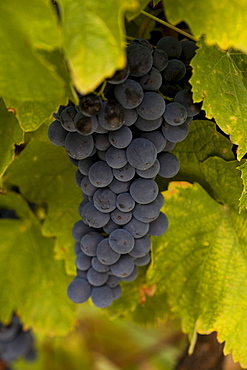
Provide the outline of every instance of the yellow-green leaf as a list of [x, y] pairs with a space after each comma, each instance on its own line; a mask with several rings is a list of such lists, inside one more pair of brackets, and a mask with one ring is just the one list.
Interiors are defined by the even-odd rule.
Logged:
[[62, 27], [64, 48], [67, 56], [70, 70], [75, 86], [80, 92], [84, 93], [96, 88], [106, 77], [110, 77], [116, 70], [124, 67], [126, 63], [124, 30], [124, 12], [128, 9], [132, 10], [136, 9], [138, 5], [138, 1], [134, 0], [114, 0], [110, 0], [105, 2], [100, 0], [62, 0], [61, 5]]
[[226, 52], [219, 49], [215, 46], [209, 47], [201, 40], [198, 44], [200, 48], [197, 51], [196, 56], [192, 59], [193, 74], [191, 81], [193, 88], [193, 97], [195, 101], [201, 101], [203, 98], [203, 108], [206, 112], [208, 118], [214, 117], [218, 125], [225, 133], [230, 135], [232, 142], [238, 145], [238, 159], [241, 159], [247, 151], [247, 107], [246, 103], [247, 99], [247, 80], [246, 76], [247, 66], [247, 55], [233, 50], [232, 49]]
[[[169, 230], [161, 237], [153, 238], [153, 261], [148, 273], [148, 284], [155, 283], [157, 287], [157, 294], [166, 293], [172, 311], [181, 317], [183, 329], [192, 338], [195, 330], [202, 333], [218, 332], [218, 337], [221, 342], [225, 341], [225, 353], [232, 352], [235, 360], [247, 366], [246, 337], [247, 324], [245, 318], [247, 314], [247, 255], [246, 251], [247, 237], [247, 220], [246, 213], [239, 215], [236, 208], [230, 204], [218, 203], [214, 200], [197, 184], [175, 182], [170, 184], [168, 191], [164, 192], [166, 203], [163, 210], [167, 214], [169, 221]], [[221, 159], [217, 169], [225, 167], [226, 172], [232, 173], [236, 170], [227, 162]], [[220, 183], [216, 179], [215, 188], [220, 195], [219, 187]], [[229, 188], [225, 188], [225, 193], [229, 192]]]
[[70, 278], [65, 274], [63, 263], [54, 259], [53, 250], [53, 244], [52, 240], [42, 236], [41, 229], [41, 225], [30, 209], [27, 204], [19, 194], [7, 191], [7, 195], [0, 195], [0, 208], [15, 210], [19, 219], [0, 219], [1, 251], [0, 268], [2, 277], [0, 281], [0, 321], [8, 321], [11, 317], [13, 312], [20, 314], [24, 323], [28, 327], [33, 327], [35, 330], [48, 335], [62, 335], [66, 334], [73, 329], [74, 321], [75, 317], [74, 306], [67, 297], [66, 293]]
[[183, 0], [163, 0], [164, 9], [168, 19], [173, 24], [177, 24], [184, 20], [188, 24], [193, 34], [198, 38], [206, 34], [207, 43], [212, 44], [216, 43], [223, 49], [227, 49], [230, 47], [235, 47], [246, 52], [247, 50], [247, 40], [246, 21], [247, 5], [246, 1], [236, 0], [226, 0], [222, 2], [217, 2], [213, 0], [204, 0], [206, 1], [196, 0], [185, 1]]

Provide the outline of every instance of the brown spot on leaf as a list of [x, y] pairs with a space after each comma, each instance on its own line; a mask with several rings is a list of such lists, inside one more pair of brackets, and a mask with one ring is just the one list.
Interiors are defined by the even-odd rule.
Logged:
[[156, 285], [153, 285], [149, 286], [145, 285], [140, 288], [140, 289], [141, 300], [140, 301], [141, 305], [144, 305], [146, 301], [146, 295], [149, 295], [147, 296], [152, 297], [155, 293], [156, 289]]
[[16, 115], [16, 110], [13, 108], [9, 107], [8, 109], [7, 107], [7, 110], [15, 115]]

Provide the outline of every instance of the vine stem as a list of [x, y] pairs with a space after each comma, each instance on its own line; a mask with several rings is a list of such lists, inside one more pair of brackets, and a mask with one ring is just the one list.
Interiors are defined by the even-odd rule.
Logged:
[[167, 26], [168, 28], [172, 29], [177, 32], [182, 34], [187, 37], [193, 40], [194, 41], [199, 41], [195, 37], [185, 31], [181, 30], [175, 26], [172, 25], [165, 21], [161, 20], [155, 16], [152, 15], [143, 10], [141, 10], [141, 13], [146, 16], [158, 22], [163, 25]]
[[93, 91], [94, 94], [100, 96], [104, 102], [105, 101], [107, 100], [104, 95], [104, 91], [107, 83], [107, 81], [105, 80], [102, 85], [99, 92]]

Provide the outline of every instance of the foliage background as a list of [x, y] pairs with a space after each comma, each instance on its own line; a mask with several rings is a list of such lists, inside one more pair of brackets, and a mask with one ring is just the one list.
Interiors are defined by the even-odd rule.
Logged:
[[[247, 52], [246, 18], [247, 2], [232, 0], [219, 4], [209, 0], [174, 1], [163, 0], [163, 10], [159, 1], [138, 1], [62, 0], [58, 2], [60, 17], [49, 0], [1, 2], [0, 42], [0, 208], [15, 209], [19, 220], [0, 220], [1, 249], [0, 320], [7, 323], [14, 311], [20, 315], [26, 327], [31, 327], [36, 335], [40, 353], [38, 362], [30, 366], [22, 362], [15, 364], [16, 369], [32, 369], [63, 368], [62, 363], [76, 370], [79, 363], [89, 369], [113, 369], [131, 366], [131, 361], [138, 369], [147, 364], [149, 369], [172, 369], [186, 342], [179, 329], [188, 334], [192, 350], [196, 340], [196, 333], [207, 334], [217, 330], [219, 342], [225, 342], [224, 354], [232, 353], [235, 360], [247, 368], [247, 309], [246, 298], [247, 290], [246, 165], [247, 139], [246, 120], [247, 82], [246, 78]], [[55, 147], [47, 140], [47, 129], [58, 106], [67, 104], [69, 98], [77, 104], [76, 88], [81, 94], [93, 90], [105, 79], [124, 66], [126, 59], [125, 52], [126, 36], [150, 38], [152, 33], [173, 34], [168, 28], [162, 27], [141, 13], [142, 9], [192, 33], [197, 40], [198, 50], [192, 61], [193, 75], [191, 79], [194, 101], [202, 101], [206, 117], [193, 122], [187, 139], [173, 149], [181, 163], [181, 172], [170, 182], [158, 180], [166, 200], [164, 211], [169, 218], [170, 228], [164, 236], [153, 239], [153, 258], [150, 267], [143, 268], [136, 282], [123, 284], [123, 296], [108, 309], [99, 311], [88, 304], [76, 308], [66, 297], [66, 288], [75, 272], [71, 226], [78, 220], [77, 207], [80, 201], [80, 190], [74, 184], [74, 169], [62, 148]], [[149, 347], [159, 348], [148, 359], [143, 355]], [[121, 362], [121, 353], [129, 353], [129, 363]], [[115, 340], [119, 337], [127, 339], [115, 347]], [[118, 358], [108, 355], [114, 348]], [[36, 208], [30, 209], [28, 202], [34, 203]], [[175, 320], [165, 324], [168, 317]], [[12, 190], [17, 185], [19, 194]], [[138, 327], [134, 322], [147, 328]]]

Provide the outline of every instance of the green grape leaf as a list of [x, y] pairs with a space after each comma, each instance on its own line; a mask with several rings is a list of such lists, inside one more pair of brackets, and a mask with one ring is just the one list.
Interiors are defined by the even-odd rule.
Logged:
[[126, 63], [125, 47], [124, 42], [124, 12], [128, 9], [132, 10], [137, 8], [138, 4], [137, 0], [116, 0], [118, 1], [110, 0], [106, 2], [99, 0], [94, 0], [93, 5], [91, 0], [79, 1], [81, 0], [61, 0], [61, 8], [63, 40], [64, 47], [72, 77], [75, 86], [80, 92], [85, 93], [95, 89], [104, 79], [113, 75], [116, 69], [120, 69], [124, 67]]
[[36, 330], [44, 334], [53, 335], [64, 335], [73, 329], [74, 319], [75, 319], [74, 304], [66, 297], [66, 292], [70, 279], [65, 273], [63, 263], [59, 261], [54, 260], [53, 251], [53, 244], [52, 240], [42, 236], [40, 223], [28, 206], [28, 205], [19, 194], [7, 190], [7, 194], [0, 196], [0, 208], [7, 209], [14, 209], [19, 219], [0, 219], [1, 249], [1, 255], [0, 264], [1, 268], [0, 293], [1, 300], [0, 309], [0, 321], [8, 322], [14, 311], [21, 315], [23, 323], [28, 327], [32, 327]]
[[[204, 334], [217, 331], [219, 342], [225, 341], [225, 354], [232, 352], [235, 361], [239, 361], [246, 366], [247, 360], [245, 335], [247, 328], [246, 322], [243, 318], [247, 316], [247, 304], [246, 299], [247, 287], [245, 282], [247, 278], [247, 255], [245, 246], [247, 242], [247, 220], [246, 213], [239, 215], [235, 206], [233, 207], [237, 194], [241, 194], [241, 187], [238, 182], [237, 189], [226, 203], [219, 203], [212, 199], [198, 183], [193, 185], [185, 182], [172, 182], [164, 194], [166, 201], [163, 211], [167, 214], [169, 221], [168, 231], [162, 236], [153, 238], [153, 259], [147, 274], [147, 284], [156, 284], [156, 295], [164, 293], [167, 297], [170, 309], [181, 318], [183, 330], [193, 339], [195, 331]], [[229, 179], [230, 174], [235, 175], [236, 170], [232, 163], [219, 158], [210, 158], [203, 164], [206, 177], [212, 176], [218, 170], [219, 174], [214, 180], [212, 186], [222, 201], [227, 200], [226, 194], [235, 187], [231, 185], [224, 188], [223, 184]], [[212, 165], [212, 174], [209, 173]]]
[[193, 97], [195, 101], [201, 101], [203, 98], [203, 108], [206, 112], [208, 118], [214, 117], [218, 125], [225, 133], [230, 135], [232, 142], [238, 145], [238, 159], [241, 159], [247, 151], [247, 108], [246, 104], [247, 96], [247, 80], [246, 76], [247, 56], [232, 49], [226, 52], [218, 49], [217, 47], [207, 47], [202, 39], [198, 44], [200, 48], [197, 50], [196, 55], [192, 60], [193, 74], [191, 81], [193, 88]]
[[127, 23], [126, 24], [126, 31], [128, 36], [135, 38], [143, 38], [147, 40], [151, 39], [151, 32], [154, 31], [155, 27], [156, 27], [156, 23], [155, 21], [151, 19], [146, 17], [146, 15], [140, 14], [131, 22]]
[[[0, 36], [6, 41], [0, 45], [0, 57], [1, 61], [0, 70], [0, 95], [4, 97], [10, 98], [22, 101], [33, 100], [39, 100], [43, 101], [57, 97], [61, 97], [61, 91], [63, 88], [62, 82], [44, 62], [41, 58], [37, 50], [42, 49], [50, 50], [59, 46], [59, 36], [56, 22], [55, 14], [46, 1], [35, 0], [31, 4], [26, 0], [15, 0], [11, 3], [1, 2], [0, 9], [1, 15]], [[28, 6], [29, 11], [26, 10]]]
[[239, 164], [236, 160], [227, 162], [227, 165], [223, 158], [215, 157], [210, 157], [201, 164], [201, 168], [207, 181], [210, 185], [214, 192], [214, 196], [216, 200], [220, 203], [225, 204], [231, 207], [236, 209], [236, 212], [238, 212], [239, 201], [241, 194], [243, 184], [241, 179], [241, 175], [237, 168], [238, 164]]
[[24, 142], [24, 134], [19, 125], [17, 120], [12, 112], [8, 112], [2, 99], [0, 99], [0, 159], [1, 157], [0, 166], [0, 180], [7, 168], [14, 159], [15, 155], [15, 144], [20, 144]]
[[[201, 167], [201, 163], [206, 159], [212, 156], [217, 156], [229, 161], [235, 159], [232, 149], [232, 145], [230, 141], [216, 130], [216, 125], [212, 122], [208, 120], [194, 120], [190, 125], [189, 130], [189, 134], [185, 140], [177, 144], [173, 150], [172, 153], [176, 155], [180, 162], [180, 172], [173, 178], [177, 181], [197, 182], [212, 195], [212, 189], [210, 185], [207, 181]], [[168, 181], [161, 178], [157, 178], [161, 189], [163, 190], [167, 188]]]
[[[11, 3], [1, 2], [0, 7], [0, 11], [2, 19], [0, 26], [0, 35], [5, 42], [0, 44], [0, 94], [4, 99], [7, 107], [15, 109], [17, 118], [23, 130], [28, 131], [36, 130], [44, 121], [50, 117], [60, 104], [67, 104], [68, 98], [74, 97], [74, 93], [72, 89], [68, 70], [65, 63], [61, 49], [61, 42], [60, 33], [56, 16], [51, 4], [45, 0], [35, 0], [31, 4], [26, 0], [15, 0]], [[25, 11], [28, 7], [29, 11]]]
[[[12, 99], [8, 99], [4, 99], [6, 106], [10, 109], [14, 109], [16, 112], [16, 116], [23, 131], [34, 131], [40, 127], [46, 120], [50, 118], [53, 113], [57, 111], [61, 103], [61, 99], [53, 100], [52, 99], [45, 102], [36, 101], [36, 100], [24, 102], [18, 100]], [[67, 105], [67, 100], [63, 100], [64, 105]]]
[[247, 163], [246, 161], [240, 166], [236, 168], [241, 171], [241, 176], [244, 186], [240, 199], [239, 208], [240, 206], [240, 212], [247, 208]]
[[46, 203], [48, 207], [47, 215], [42, 226], [42, 234], [48, 237], [56, 236], [55, 251], [57, 258], [66, 260], [66, 269], [69, 274], [74, 274], [75, 270], [73, 248], [73, 240], [71, 235], [71, 231], [74, 223], [80, 219], [78, 212], [78, 206], [82, 199], [80, 188], [76, 186], [74, 178], [76, 169], [70, 162], [64, 148], [57, 147], [48, 141], [47, 134], [47, 125], [43, 125], [40, 129], [30, 135], [31, 140], [27, 146], [9, 168], [6, 174], [6, 181], [19, 187], [22, 194], [30, 201], [38, 204], [42, 203]]
[[68, 98], [76, 103], [77, 103], [77, 98], [75, 95], [74, 89], [72, 88], [69, 74], [63, 59], [63, 56], [59, 50], [45, 51], [47, 50], [39, 50], [39, 54], [53, 67], [56, 74], [60, 77], [62, 82], [64, 86], [63, 91], [66, 91], [67, 97], [53, 97], [46, 101], [32, 100], [24, 101], [13, 99], [4, 98], [5, 102], [8, 107], [14, 107], [16, 111], [16, 115], [23, 130], [26, 131], [34, 131], [57, 111], [60, 105], [67, 105], [68, 101]]
[[128, 21], [130, 21], [136, 18], [140, 13], [140, 11], [146, 8], [150, 2], [149, 0], [138, 0], [138, 6], [135, 10], [129, 11], [126, 12], [126, 17]]
[[163, 0], [164, 9], [169, 22], [173, 24], [177, 24], [184, 20], [188, 24], [194, 36], [198, 38], [206, 34], [207, 43], [211, 45], [217, 43], [221, 49], [227, 49], [230, 47], [235, 47], [246, 52], [247, 50], [247, 41], [246, 20], [245, 15], [247, 11], [247, 3], [239, 0], [235, 1], [227, 0], [221, 5], [212, 0], [201, 1], [197, 0], [188, 1], [180, 0], [175, 1], [171, 0]]
[[153, 6], [155, 6], [162, 1], [160, 0], [153, 0]]

